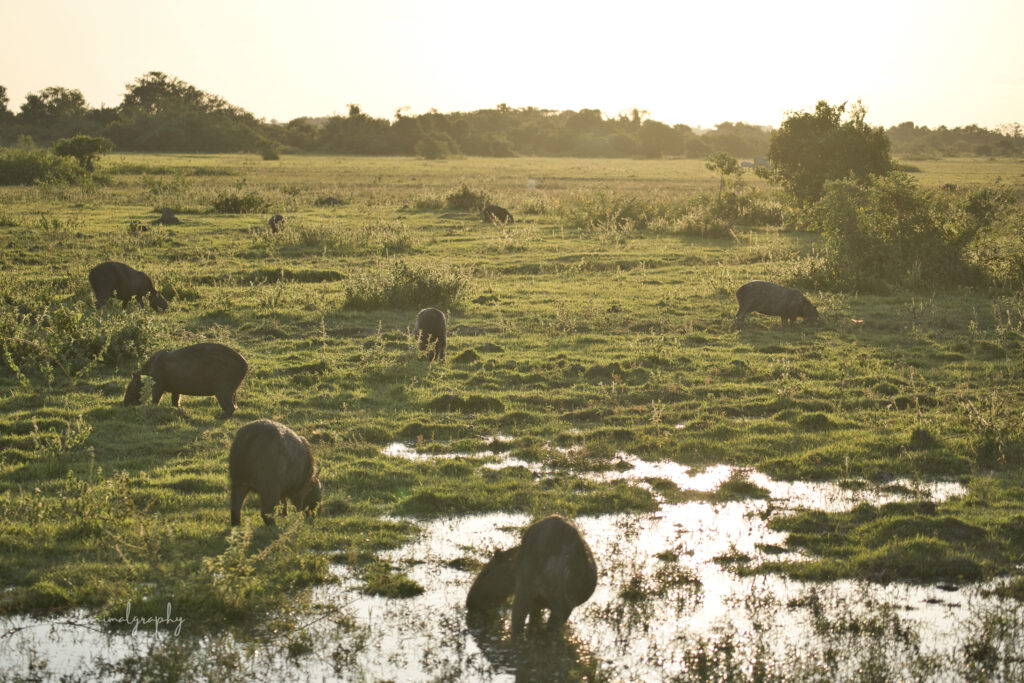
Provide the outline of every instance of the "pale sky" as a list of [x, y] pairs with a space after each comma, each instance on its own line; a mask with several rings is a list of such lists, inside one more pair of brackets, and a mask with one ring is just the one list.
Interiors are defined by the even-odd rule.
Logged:
[[829, 0], [621, 0], [617, 2], [546, 0], [340, 0], [166, 0], [0, 0], [0, 84], [7, 87], [11, 110], [18, 112], [26, 94], [54, 85], [80, 90], [90, 106], [119, 105], [129, 82], [149, 71], [163, 71], [268, 120], [346, 113], [350, 102], [376, 117], [391, 118], [400, 106], [411, 114], [489, 109], [500, 103], [557, 110], [595, 108], [610, 117], [637, 107], [659, 121], [709, 127], [726, 120], [777, 126], [789, 111], [811, 110], [820, 98], [835, 104], [862, 99], [870, 124], [889, 126], [908, 120], [928, 127], [976, 124], [987, 127], [1024, 120], [1024, 0], [864, 0], [860, 3]]

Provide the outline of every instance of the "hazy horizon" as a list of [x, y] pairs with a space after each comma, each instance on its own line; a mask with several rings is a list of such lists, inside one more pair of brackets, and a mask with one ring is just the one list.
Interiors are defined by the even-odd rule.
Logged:
[[817, 100], [864, 102], [868, 123], [888, 127], [907, 121], [932, 128], [975, 124], [989, 128], [1024, 120], [1024, 4], [1016, 0], [981, 0], [968, 7], [951, 1], [869, 0], [856, 7], [830, 7], [800, 0], [771, 3], [737, 2], [728, 6], [694, 3], [672, 7], [646, 0], [624, 5], [526, 0], [500, 9], [460, 0], [427, 4], [406, 0], [341, 3], [299, 1], [286, 5], [262, 1], [179, 2], [174, 8], [114, 0], [91, 3], [41, 0], [0, 9], [7, 35], [0, 43], [0, 85], [6, 86], [11, 110], [17, 113], [26, 95], [54, 85], [81, 91], [90, 107], [119, 105], [129, 83], [150, 71], [163, 71], [269, 121], [345, 114], [351, 102], [373, 117], [391, 119], [399, 108], [414, 116], [435, 109], [445, 113], [507, 106], [559, 110], [599, 109], [609, 118], [636, 108], [665, 123], [709, 128], [726, 121], [777, 127], [789, 111], [812, 110]]

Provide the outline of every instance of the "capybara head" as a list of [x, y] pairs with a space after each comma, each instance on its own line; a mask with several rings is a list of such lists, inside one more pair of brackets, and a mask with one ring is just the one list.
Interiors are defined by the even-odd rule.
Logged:
[[799, 315], [806, 320], [813, 321], [817, 321], [819, 318], [819, 314], [815, 306], [805, 297], [802, 301]]
[[150, 306], [157, 312], [164, 312], [167, 310], [168, 306], [167, 302], [161, 294], [154, 290], [149, 293], [148, 298]]
[[304, 495], [302, 503], [302, 508], [307, 514], [311, 515], [316, 513], [322, 501], [323, 487], [318, 477], [315, 473]]
[[142, 380], [140, 372], [135, 372], [129, 384], [126, 389], [123, 402], [125, 406], [137, 405], [141, 403], [142, 399]]
[[515, 567], [519, 546], [508, 550], [498, 550], [481, 570], [471, 587], [467, 597], [466, 607], [471, 610], [486, 609], [496, 606], [513, 593], [515, 586]]

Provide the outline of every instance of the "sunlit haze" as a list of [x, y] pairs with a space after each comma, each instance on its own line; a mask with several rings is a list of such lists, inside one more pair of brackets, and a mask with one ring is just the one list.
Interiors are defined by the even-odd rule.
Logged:
[[709, 127], [726, 120], [777, 126], [788, 111], [812, 109], [820, 98], [833, 102], [863, 100], [871, 124], [890, 126], [905, 121], [932, 127], [977, 124], [988, 128], [1024, 119], [1024, 1], [980, 0], [970, 3], [941, 0], [869, 0], [859, 3], [745, 0], [729, 2], [563, 2], [558, 0], [488, 3], [477, 0], [263, 1], [220, 0], [143, 3], [132, 0], [37, 0], [28, 3], [5, 0], [0, 8], [0, 85], [6, 86], [12, 111], [17, 112], [27, 94], [53, 85], [80, 90], [91, 107], [119, 105], [129, 82], [150, 71], [163, 71], [270, 121], [344, 113], [352, 102], [374, 117], [390, 118], [403, 106], [411, 114], [489, 109], [499, 104], [557, 110], [595, 108], [610, 117], [637, 107], [659, 121]]

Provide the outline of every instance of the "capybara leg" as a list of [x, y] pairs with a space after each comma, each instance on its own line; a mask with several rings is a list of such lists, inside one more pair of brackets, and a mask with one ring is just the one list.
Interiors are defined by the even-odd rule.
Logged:
[[97, 293], [96, 308], [100, 309], [106, 304], [110, 297], [109, 293], [105, 294], [101, 294]]
[[154, 383], [154, 385], [151, 396], [152, 396], [152, 402], [154, 405], [158, 404], [162, 396], [165, 392], [163, 388], [159, 383]]
[[531, 629], [538, 629], [543, 620], [543, 608], [536, 603], [533, 608], [529, 613], [529, 622]]
[[176, 408], [180, 406], [180, 394], [172, 392], [171, 396], [171, 400], [172, 406]]
[[511, 636], [516, 637], [522, 634], [527, 615], [527, 605], [533, 601], [528, 601], [518, 593], [514, 598], [511, 617]]
[[563, 600], [557, 600], [551, 605], [547, 628], [548, 631], [556, 631], [562, 627], [567, 620], [571, 610], [568, 604]]
[[229, 417], [232, 415], [236, 408], [234, 401], [234, 394], [227, 394], [221, 393], [216, 396], [218, 401], [222, 408], [225, 417]]
[[265, 500], [261, 495], [261, 516], [266, 526], [275, 526], [274, 515], [273, 516], [275, 506], [269, 496]]
[[231, 522], [232, 526], [236, 526], [240, 525], [240, 518], [242, 506], [246, 497], [247, 491], [240, 486], [232, 486], [231, 493]]

